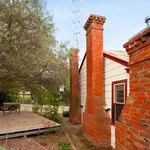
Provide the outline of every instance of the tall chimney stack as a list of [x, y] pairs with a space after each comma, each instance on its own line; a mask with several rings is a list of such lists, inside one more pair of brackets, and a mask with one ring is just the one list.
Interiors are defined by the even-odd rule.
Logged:
[[87, 95], [85, 112], [83, 116], [83, 128], [84, 134], [95, 146], [100, 147], [110, 146], [110, 139], [111, 135], [110, 124], [110, 120], [108, 115], [103, 108], [104, 105], [105, 107], [104, 94], [104, 81], [103, 60], [103, 25], [105, 22], [106, 18], [102, 16], [91, 14], [86, 23], [84, 27], [86, 31], [86, 40], [87, 54], [86, 58], [87, 62], [87, 69], [86, 67], [87, 73]]
[[72, 124], [80, 124], [81, 122], [81, 110], [80, 106], [79, 91], [79, 80], [78, 73], [79, 75], [78, 68], [78, 54], [79, 50], [77, 49], [73, 51], [70, 58], [70, 104], [69, 115], [69, 119]]

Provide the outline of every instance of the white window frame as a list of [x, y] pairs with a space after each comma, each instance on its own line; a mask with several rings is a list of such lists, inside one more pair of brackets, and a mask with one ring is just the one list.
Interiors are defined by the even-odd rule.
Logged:
[[[114, 99], [114, 103], [117, 104], [125, 104], [125, 83], [118, 83], [114, 84], [114, 92], [113, 90], [114, 94], [114, 98], [112, 99]], [[121, 102], [116, 102], [116, 98], [115, 95], [116, 97], [115, 93], [116, 89], [116, 85], [124, 85], [124, 102], [123, 103]]]

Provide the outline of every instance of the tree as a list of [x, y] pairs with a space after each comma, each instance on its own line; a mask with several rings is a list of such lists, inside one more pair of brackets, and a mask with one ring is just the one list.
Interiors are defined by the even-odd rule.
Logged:
[[23, 86], [29, 89], [33, 89], [33, 87], [39, 87], [46, 89], [50, 91], [55, 89], [59, 89], [61, 85], [65, 85], [68, 69], [67, 56], [63, 55], [65, 54], [61, 49], [61, 45], [58, 50], [58, 48], [56, 40], [54, 35], [55, 27], [53, 21], [53, 16], [48, 14], [45, 10], [43, 3], [39, 0], [0, 0], [0, 88], [1, 90], [12, 87], [21, 87]]

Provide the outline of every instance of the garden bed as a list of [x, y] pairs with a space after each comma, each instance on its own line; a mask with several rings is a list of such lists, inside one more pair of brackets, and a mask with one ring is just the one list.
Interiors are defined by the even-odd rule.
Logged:
[[[6, 149], [7, 150], [45, 150], [43, 149], [48, 150], [60, 150], [60, 145], [59, 147], [60, 142], [65, 142], [69, 143], [68, 139], [64, 132], [61, 130], [59, 131], [55, 132], [57, 133], [53, 133], [46, 135], [42, 135], [36, 136], [38, 135], [28, 137], [26, 138], [22, 138], [8, 139], [7, 141], [5, 140], [0, 140], [0, 146], [4, 146]], [[41, 144], [40, 146], [41, 140], [43, 137], [44, 136], [46, 140], [46, 142], [49, 144], [45, 147], [44, 148]], [[70, 150], [72, 150], [71, 148]]]
[[[60, 150], [60, 145], [59, 147], [60, 142], [68, 142], [69, 143], [68, 139], [64, 132], [62, 131], [58, 131], [60, 132], [49, 134], [50, 135], [46, 135], [46, 140], [48, 143], [48, 145], [46, 147], [47, 150]], [[39, 143], [41, 142], [41, 138], [44, 136], [42, 135], [38, 136], [31, 137], [33, 138], [33, 139]]]
[[4, 150], [44, 150], [46, 149], [34, 140], [35, 139], [29, 138], [15, 138], [17, 139], [2, 140], [0, 140], [0, 146], [2, 146], [6, 149]]

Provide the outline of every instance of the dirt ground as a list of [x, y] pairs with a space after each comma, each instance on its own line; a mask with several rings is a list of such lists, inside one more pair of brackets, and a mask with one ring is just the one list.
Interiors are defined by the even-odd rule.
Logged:
[[14, 139], [4, 140], [0, 140], [0, 146], [4, 146], [6, 150], [45, 150], [45, 148], [31, 138], [16, 138]]
[[81, 126], [82, 125], [73, 125], [70, 123], [68, 118], [63, 118], [62, 123], [62, 125], [65, 131], [69, 136], [74, 145], [77, 150], [112, 150], [112, 148], [100, 148], [98, 149], [91, 144], [88, 140], [86, 140], [82, 133]]
[[[68, 139], [63, 131], [60, 130], [59, 132], [48, 134], [50, 135], [37, 135], [24, 138], [24, 137], [12, 139], [8, 139], [7, 141], [5, 140], [0, 140], [0, 146], [5, 146], [6, 150], [59, 150], [59, 142], [62, 141], [68, 141], [69, 143]], [[40, 144], [42, 137], [45, 137], [47, 142], [48, 142], [48, 145], [45, 147], [41, 146]]]
[[[69, 143], [68, 139], [63, 131], [60, 129], [60, 131], [58, 132], [47, 135], [46, 134], [46, 139], [48, 143], [48, 146], [44, 147], [47, 149], [45, 150], [60, 150], [59, 146], [59, 142], [62, 141], [68, 141], [68, 143]], [[43, 136], [43, 135], [39, 136], [33, 136], [32, 139], [33, 139], [39, 143], [40, 143], [41, 139]]]

